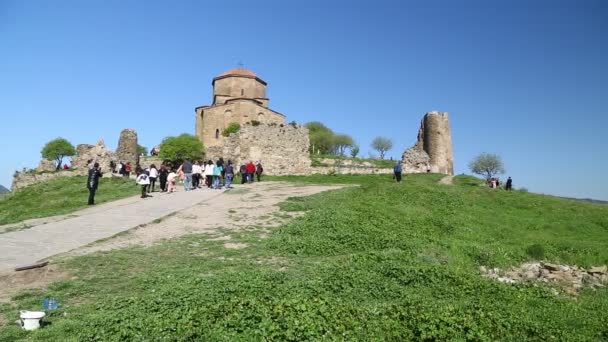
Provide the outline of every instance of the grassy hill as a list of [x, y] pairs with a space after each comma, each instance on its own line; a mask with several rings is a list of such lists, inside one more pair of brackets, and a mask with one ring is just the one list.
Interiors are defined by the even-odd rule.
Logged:
[[[66, 214], [86, 207], [89, 193], [86, 187], [86, 177], [82, 176], [59, 178], [29, 186], [21, 190], [0, 197], [0, 225], [22, 221], [27, 219]], [[140, 190], [133, 180], [124, 179], [119, 177], [100, 178], [99, 187], [95, 199], [95, 203], [101, 203], [137, 194]]]
[[401, 184], [392, 183], [389, 176], [341, 176], [281, 177], [285, 181], [317, 183], [353, 183], [361, 186], [286, 201], [280, 206], [283, 211], [307, 211], [304, 215], [277, 229], [266, 239], [261, 239], [255, 228], [239, 232], [228, 232], [234, 241], [247, 243], [249, 247], [238, 250], [224, 250], [221, 241], [210, 241], [206, 235], [194, 235], [172, 240], [147, 248], [131, 248], [83, 256], [67, 261], [63, 267], [70, 270], [76, 278], [55, 283], [45, 290], [25, 292], [14, 298], [16, 307], [0, 306], [0, 312], [10, 320], [16, 319], [15, 308], [38, 306], [42, 296], [55, 296], [64, 304], [49, 317], [50, 326], [29, 334], [13, 326], [0, 329], [0, 340], [148, 340], [270, 340], [285, 341], [320, 340], [371, 340], [580, 341], [608, 339], [608, 290], [583, 290], [577, 297], [553, 294], [552, 285], [533, 283], [505, 284], [483, 277], [478, 270], [478, 266], [501, 267], [516, 265], [533, 259], [526, 251], [535, 244], [535, 255], [550, 262], [587, 266], [608, 264], [608, 207], [518, 191], [508, 192], [477, 186], [479, 180], [464, 176], [455, 177], [453, 186], [438, 185], [439, 174], [407, 175]]

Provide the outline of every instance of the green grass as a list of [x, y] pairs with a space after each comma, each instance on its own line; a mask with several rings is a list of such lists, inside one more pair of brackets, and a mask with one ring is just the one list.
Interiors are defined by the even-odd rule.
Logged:
[[359, 163], [368, 162], [379, 168], [393, 168], [396, 161], [392, 160], [383, 159], [363, 158], [354, 158], [345, 156], [329, 155], [321, 155], [315, 154], [310, 156], [311, 158], [311, 162], [312, 166], [328, 166], [327, 164], [321, 163], [320, 159], [331, 159], [344, 160], [348, 160]]
[[0, 313], [10, 321], [16, 319], [16, 308], [35, 309], [45, 295], [59, 298], [63, 306], [49, 317], [50, 326], [28, 334], [15, 326], [0, 328], [0, 340], [134, 340], [209, 341], [260, 340], [292, 341], [313, 340], [358, 340], [587, 341], [608, 340], [608, 290], [584, 290], [576, 299], [565, 295], [554, 296], [548, 284], [504, 284], [480, 276], [478, 265], [505, 267], [531, 260], [530, 254], [551, 262], [584, 266], [608, 264], [608, 207], [516, 191], [498, 191], [482, 187], [471, 177], [456, 176], [453, 186], [438, 185], [441, 174], [408, 175], [400, 185], [391, 181], [390, 176], [339, 176], [281, 177], [273, 179], [307, 183], [343, 183], [361, 185], [301, 198], [292, 198], [281, 204], [281, 210], [308, 212], [276, 230], [266, 239], [259, 239], [259, 231], [231, 232], [231, 242], [247, 243], [248, 247], [239, 250], [225, 249], [222, 241], [209, 241], [207, 235], [192, 235], [146, 248], [139, 247], [98, 253], [67, 260], [62, 267], [72, 271], [74, 279], [53, 283], [48, 289], [23, 292], [14, 298], [15, 306], [0, 306]]
[[[87, 202], [89, 193], [86, 187], [86, 177], [82, 176], [64, 177], [33, 185], [7, 195], [0, 198], [0, 225], [18, 222], [29, 219], [45, 217], [70, 213], [87, 206]], [[134, 181], [118, 177], [109, 177], [100, 179], [99, 187], [96, 193], [95, 203], [98, 204], [134, 195], [141, 191]]]

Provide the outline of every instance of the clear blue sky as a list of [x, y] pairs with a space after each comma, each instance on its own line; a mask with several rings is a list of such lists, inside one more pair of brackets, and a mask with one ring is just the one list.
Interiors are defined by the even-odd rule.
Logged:
[[467, 173], [467, 162], [482, 151], [500, 154], [516, 187], [523, 186], [535, 192], [608, 200], [608, 140], [608, 1], [380, 1], [44, 1], [0, 0], [0, 91], [1, 145], [0, 183], [9, 187], [14, 169], [36, 166], [44, 143], [61, 135], [75, 144], [104, 140], [110, 148], [115, 148], [121, 128], [136, 128], [142, 144], [151, 147], [167, 136], [194, 131], [194, 107], [211, 102], [211, 78], [242, 63], [267, 81], [271, 107], [298, 122], [321, 121], [336, 131], [351, 134], [361, 146], [363, 155], [368, 155], [370, 141], [379, 134], [395, 141], [389, 156], [397, 158], [414, 143], [420, 119], [426, 111], [437, 110], [450, 112], [456, 173]]

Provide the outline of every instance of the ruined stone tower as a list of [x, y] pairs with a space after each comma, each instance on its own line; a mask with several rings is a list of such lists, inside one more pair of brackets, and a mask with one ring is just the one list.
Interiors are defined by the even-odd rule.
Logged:
[[429, 172], [446, 174], [450, 175], [454, 175], [453, 164], [453, 157], [451, 135], [449, 123], [449, 116], [447, 112], [440, 112], [435, 111], [426, 113], [421, 122], [421, 126], [419, 130], [416, 144], [404, 152], [402, 158], [405, 173], [414, 173]]
[[203, 143], [206, 149], [223, 146], [225, 138], [221, 135], [223, 131], [230, 123], [235, 122], [242, 125], [248, 122], [256, 121], [263, 124], [281, 124], [285, 122], [285, 115], [268, 108], [269, 100], [266, 96], [266, 87], [267, 83], [250, 70], [240, 68], [236, 68], [221, 74], [213, 79], [212, 83], [213, 89], [213, 95], [212, 104], [195, 108], [196, 122], [196, 134]]
[[125, 163], [130, 162], [133, 167], [139, 162], [138, 144], [137, 135], [136, 131], [132, 129], [123, 129], [120, 134], [118, 145], [116, 153], [118, 160]]

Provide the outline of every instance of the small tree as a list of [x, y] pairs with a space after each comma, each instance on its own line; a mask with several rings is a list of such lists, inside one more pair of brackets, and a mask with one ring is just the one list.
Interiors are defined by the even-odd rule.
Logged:
[[143, 146], [138, 144], [138, 155], [141, 156], [147, 156], [148, 152], [148, 151], [147, 147]]
[[360, 149], [358, 145], [354, 145], [350, 147], [350, 154], [352, 158], [356, 158], [360, 151]]
[[177, 162], [183, 161], [185, 159], [196, 160], [202, 158], [204, 153], [204, 148], [202, 142], [195, 136], [185, 133], [175, 137], [166, 137], [161, 143], [159, 157], [164, 160], [169, 160]]
[[223, 130], [222, 134], [224, 137], [228, 137], [230, 134], [235, 133], [240, 129], [240, 124], [236, 122], [232, 122]]
[[334, 136], [334, 148], [336, 153], [341, 156], [344, 156], [347, 148], [351, 147], [354, 145], [354, 141], [351, 136], [350, 136], [346, 134], [338, 134]]
[[371, 147], [375, 150], [379, 152], [381, 160], [382, 159], [384, 159], [384, 155], [388, 150], [392, 149], [393, 145], [392, 141], [388, 138], [382, 137], [376, 137], [372, 142]]
[[76, 154], [76, 151], [73, 145], [67, 140], [63, 138], [57, 138], [50, 141], [45, 145], [41, 151], [42, 157], [49, 160], [53, 160], [57, 163], [56, 168], [58, 169], [61, 167], [63, 158], [67, 156], [72, 156]]
[[310, 122], [305, 124], [305, 127], [308, 128], [309, 132], [310, 145], [311, 153], [317, 153], [328, 154], [334, 152], [334, 135], [333, 131], [320, 122]]
[[493, 178], [496, 175], [505, 173], [505, 169], [501, 159], [499, 155], [487, 153], [483, 153], [473, 159], [469, 164], [469, 168], [473, 173], [484, 176], [487, 179]]

